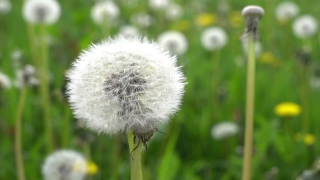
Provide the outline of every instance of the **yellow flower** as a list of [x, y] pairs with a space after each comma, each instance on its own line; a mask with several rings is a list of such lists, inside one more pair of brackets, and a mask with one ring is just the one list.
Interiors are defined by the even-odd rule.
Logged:
[[305, 144], [309, 146], [314, 144], [315, 142], [315, 137], [311, 134], [307, 134], [303, 137], [305, 138], [303, 139]]
[[301, 113], [301, 109], [299, 105], [291, 102], [284, 102], [279, 104], [274, 108], [274, 110], [275, 114], [281, 117], [292, 117], [297, 116]]
[[88, 162], [87, 165], [87, 173], [90, 174], [96, 174], [98, 170], [98, 166], [93, 162]]
[[262, 54], [259, 59], [261, 63], [270, 65], [276, 68], [280, 66], [280, 61], [270, 52], [266, 52]]
[[242, 16], [240, 11], [233, 11], [230, 15], [230, 22], [232, 27], [237, 28], [242, 26], [243, 22], [243, 16]]
[[199, 15], [196, 19], [196, 24], [200, 26], [208, 26], [214, 24], [216, 21], [216, 16], [213, 14], [207, 13], [206, 13]]

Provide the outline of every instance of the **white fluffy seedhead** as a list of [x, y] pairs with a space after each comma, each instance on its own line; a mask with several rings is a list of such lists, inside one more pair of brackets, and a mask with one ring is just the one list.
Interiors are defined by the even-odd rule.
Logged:
[[11, 86], [11, 81], [9, 77], [5, 74], [0, 71], [0, 89], [3, 88], [10, 88]]
[[109, 39], [98, 44], [92, 46], [87, 50], [82, 52], [78, 58], [74, 63], [67, 76], [70, 81], [67, 83], [67, 93], [73, 110], [76, 117], [87, 125], [87, 127], [98, 132], [103, 132], [109, 134], [113, 134], [125, 132], [131, 129], [135, 134], [144, 134], [150, 132], [154, 132], [158, 123], [165, 123], [169, 120], [169, 116], [177, 111], [181, 102], [181, 98], [184, 91], [184, 77], [179, 67], [176, 66], [176, 57], [170, 55], [166, 52], [156, 43], [150, 42], [146, 39], [126, 39], [122, 37], [117, 37], [114, 39]]
[[130, 25], [124, 25], [126, 26], [122, 26], [119, 31], [119, 35], [120, 35], [125, 38], [132, 38], [136, 37], [140, 35], [139, 29], [137, 27]]
[[120, 12], [118, 6], [112, 1], [106, 0], [108, 1], [103, 1], [96, 3], [93, 7], [91, 11], [91, 17], [96, 24], [100, 25], [106, 23], [110, 23], [110, 21], [118, 17]]
[[154, 10], [162, 10], [166, 8], [169, 4], [171, 2], [168, 0], [149, 0], [149, 7]]
[[23, 7], [23, 16], [26, 21], [33, 24], [51, 24], [55, 23], [58, 19], [60, 15], [60, 8], [59, 3], [55, 0], [26, 0]]
[[211, 132], [212, 137], [217, 140], [221, 140], [222, 139], [227, 138], [238, 133], [239, 131], [239, 129], [238, 125], [232, 122], [221, 122], [212, 127]]
[[167, 50], [174, 54], [179, 55], [183, 54], [187, 51], [188, 45], [187, 39], [186, 38], [181, 32], [175, 31], [169, 31], [162, 33], [158, 38], [158, 43], [162, 46]]
[[317, 33], [318, 29], [318, 23], [316, 19], [313, 16], [309, 15], [302, 15], [295, 20], [293, 24], [293, 31], [295, 35], [299, 38], [303, 38], [302, 39], [311, 37], [312, 36]]
[[87, 163], [84, 157], [80, 154], [72, 150], [61, 150], [55, 152], [47, 157], [45, 161], [42, 166], [42, 173], [45, 180], [63, 180], [61, 179], [70, 180], [82, 180], [84, 179], [87, 172]]
[[207, 29], [202, 33], [201, 38], [201, 40], [202, 46], [206, 49], [210, 51], [218, 50], [222, 48], [226, 45], [228, 41], [228, 37], [226, 33], [222, 28], [218, 27], [212, 27]]
[[295, 3], [291, 1], [284, 1], [286, 2], [281, 2], [276, 8], [275, 12], [276, 18], [280, 21], [285, 21], [293, 18], [298, 15], [298, 14], [300, 10], [296, 3]]
[[166, 8], [165, 14], [167, 19], [170, 20], [175, 20], [181, 17], [183, 13], [183, 10], [180, 5], [172, 3]]
[[11, 6], [12, 8], [11, 2], [8, 0], [0, 0], [0, 14], [6, 14], [10, 12], [11, 10]]

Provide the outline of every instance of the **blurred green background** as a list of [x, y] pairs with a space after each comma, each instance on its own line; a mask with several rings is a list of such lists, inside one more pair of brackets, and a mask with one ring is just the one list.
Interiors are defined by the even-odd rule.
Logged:
[[[255, 123], [254, 136], [253, 179], [294, 179], [303, 173], [305, 169], [320, 168], [319, 165], [312, 166], [320, 154], [319, 138], [320, 116], [320, 88], [309, 83], [311, 79], [319, 84], [320, 79], [319, 70], [320, 66], [319, 55], [320, 38], [318, 33], [307, 39], [300, 39], [293, 35], [292, 24], [295, 18], [285, 21], [279, 21], [275, 15], [275, 9], [281, 0], [240, 1], [236, 0], [220, 1], [203, 0], [171, 1], [181, 6], [183, 13], [180, 18], [173, 20], [166, 19], [162, 10], [156, 11], [149, 8], [148, 1], [136, 0], [113, 1], [119, 6], [120, 16], [105, 27], [98, 26], [91, 20], [90, 11], [95, 1], [76, 0], [60, 1], [61, 15], [57, 23], [46, 27], [50, 38], [49, 53], [51, 116], [53, 127], [55, 149], [76, 149], [98, 165], [100, 171], [87, 179], [130, 179], [130, 158], [125, 135], [114, 137], [94, 133], [79, 125], [73, 116], [64, 94], [66, 80], [64, 76], [71, 63], [83, 49], [87, 48], [93, 42], [98, 42], [109, 35], [115, 36], [123, 25], [134, 25], [140, 30], [140, 34], [156, 40], [161, 33], [170, 30], [181, 31], [188, 39], [188, 51], [183, 55], [178, 56], [178, 64], [183, 66], [183, 71], [187, 78], [186, 91], [180, 111], [174, 116], [169, 124], [160, 126], [159, 130], [166, 134], [156, 133], [150, 142], [144, 157], [144, 179], [179, 180], [241, 179], [246, 83], [246, 58], [240, 39], [245, 29], [245, 22], [241, 15], [242, 8], [250, 3], [264, 7], [265, 15], [261, 20], [259, 26], [262, 48], [262, 53], [257, 57], [256, 66]], [[12, 8], [10, 12], [0, 14], [0, 71], [9, 76], [13, 82], [16, 77], [17, 68], [27, 64], [33, 64], [28, 35], [27, 25], [22, 16], [23, 0], [11, 0]], [[44, 123], [38, 87], [29, 87], [22, 118], [22, 145], [26, 179], [42, 179], [41, 166], [48, 153], [45, 147], [47, 142], [44, 136]], [[21, 88], [12, 87], [8, 89], [0, 88], [0, 180], [17, 179], [13, 147], [15, 119]], [[228, 43], [222, 50], [210, 52], [204, 49], [200, 42], [201, 33], [208, 27], [217, 26], [225, 29], [228, 35]], [[239, 126], [240, 131], [233, 136], [220, 140], [212, 138], [211, 129], [216, 123], [225, 121], [234, 122]], [[275, 106], [283, 102], [293, 102], [301, 106], [301, 114], [288, 117], [277, 116], [274, 111]], [[311, 14], [319, 21], [320, 1], [300, 1], [294, 1], [300, 8], [300, 14]], [[132, 17], [141, 12], [148, 13], [154, 21], [149, 27], [139, 26], [133, 22]], [[20, 58], [14, 58], [11, 54], [21, 52]], [[307, 64], [304, 60], [305, 56], [300, 56], [302, 52], [309, 57]], [[301, 51], [307, 46], [311, 50], [307, 52]], [[305, 129], [305, 120], [310, 123]]]

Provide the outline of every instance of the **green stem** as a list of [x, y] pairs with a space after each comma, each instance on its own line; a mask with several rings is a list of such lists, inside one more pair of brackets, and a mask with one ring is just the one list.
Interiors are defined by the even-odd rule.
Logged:
[[[90, 160], [91, 160], [91, 148], [89, 143], [85, 142], [82, 144], [83, 153], [84, 151], [85, 154], [87, 159]], [[88, 180], [92, 180], [92, 175], [90, 174], [88, 174]]]
[[247, 73], [247, 77], [246, 98], [246, 108], [245, 117], [246, 115], [245, 124], [245, 133], [244, 154], [243, 174], [242, 178], [244, 180], [250, 180], [251, 178], [252, 162], [253, 132], [254, 105], [254, 91], [255, 83], [254, 85], [255, 77], [255, 44], [253, 34], [251, 33], [248, 38], [248, 52]]
[[220, 113], [219, 106], [220, 108], [219, 103], [218, 89], [220, 82], [220, 63], [220, 51], [214, 51], [213, 68], [214, 75], [213, 80], [214, 81], [213, 84], [214, 88], [213, 86], [214, 99], [213, 100], [214, 104], [213, 108], [214, 107], [213, 111], [214, 113], [214, 120], [217, 121], [218, 121], [220, 117], [219, 116], [219, 111]]
[[302, 91], [301, 95], [303, 111], [302, 114], [303, 118], [302, 123], [303, 123], [302, 127], [305, 134], [308, 133], [309, 129], [309, 99], [310, 90], [309, 81], [310, 77], [309, 70], [309, 66], [307, 65], [303, 67], [302, 74]]
[[[141, 158], [141, 153], [143, 145], [141, 141], [140, 144], [137, 140], [134, 144], [133, 142], [134, 136], [131, 130], [130, 132], [129, 130], [128, 135], [128, 140], [129, 148], [131, 155], [131, 180], [141, 180], [143, 179], [142, 175]], [[138, 144], [138, 146], [133, 152], [133, 150]]]
[[15, 150], [16, 162], [18, 177], [19, 180], [25, 180], [25, 176], [24, 169], [23, 159], [21, 143], [21, 135], [22, 117], [23, 111], [26, 97], [27, 91], [27, 89], [24, 85], [23, 88], [21, 92], [19, 101], [18, 106], [15, 124], [15, 147], [14, 145]]
[[49, 153], [53, 151], [53, 135], [52, 128], [53, 128], [51, 120], [50, 110], [50, 106], [49, 85], [49, 79], [48, 75], [49, 70], [48, 65], [48, 46], [46, 40], [46, 28], [43, 24], [41, 27], [41, 46], [40, 44], [41, 50], [41, 60], [39, 68], [40, 82], [40, 90], [43, 106], [45, 126], [45, 128], [44, 126], [47, 144], [47, 152]]
[[37, 54], [37, 48], [35, 42], [34, 44], [35, 40], [35, 32], [34, 27], [33, 25], [28, 23], [27, 25], [27, 29], [29, 41], [30, 48], [33, 61], [36, 68], [37, 70], [39, 67], [39, 60]]

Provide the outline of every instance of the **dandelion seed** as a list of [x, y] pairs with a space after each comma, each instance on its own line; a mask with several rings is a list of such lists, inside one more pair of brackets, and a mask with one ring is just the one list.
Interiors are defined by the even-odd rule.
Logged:
[[276, 17], [279, 22], [284, 23], [293, 18], [297, 16], [298, 15], [300, 10], [297, 4], [291, 1], [284, 1], [286, 2], [282, 2], [276, 7], [275, 14]]
[[297, 116], [301, 113], [301, 109], [299, 105], [291, 102], [284, 102], [282, 103], [281, 103], [276, 106], [275, 106], [274, 110], [275, 114], [281, 117], [292, 117]]
[[59, 3], [55, 0], [26, 0], [23, 7], [23, 16], [26, 21], [33, 24], [47, 24], [47, 25], [55, 23], [58, 19], [60, 15], [60, 7]]
[[5, 88], [7, 89], [11, 87], [11, 81], [9, 77], [5, 74], [0, 71], [0, 90], [1, 88]]
[[120, 12], [118, 6], [112, 1], [102, 1], [97, 3], [93, 6], [93, 7], [91, 11], [91, 17], [96, 24], [100, 25], [106, 23], [111, 23], [112, 21], [113, 20], [119, 16]]
[[44, 177], [45, 180], [64, 180], [62, 179], [71, 180], [80, 180], [84, 179], [86, 174], [93, 174], [97, 172], [97, 167], [94, 163], [90, 162], [86, 162], [88, 161], [80, 154], [72, 150], [61, 150], [55, 152], [46, 158], [46, 159], [42, 167], [42, 173]]
[[297, 37], [302, 39], [309, 38], [316, 34], [318, 30], [318, 23], [316, 19], [313, 16], [309, 15], [302, 15], [295, 20], [293, 24], [293, 31], [294, 33]]
[[10, 12], [11, 10], [11, 6], [12, 8], [11, 2], [8, 0], [0, 0], [0, 14], [6, 14]]
[[238, 125], [232, 122], [223, 122], [216, 124], [211, 130], [211, 134], [214, 139], [219, 140], [227, 138], [238, 133], [239, 132], [239, 128]]
[[216, 27], [212, 27], [207, 29], [202, 33], [201, 38], [201, 40], [202, 46], [206, 49], [210, 51], [218, 50], [222, 48], [226, 45], [228, 41], [228, 37], [226, 33], [222, 28]]
[[185, 53], [188, 47], [188, 43], [186, 37], [181, 33], [177, 31], [169, 31], [162, 33], [158, 38], [158, 43], [164, 47], [167, 50], [174, 54], [180, 55]]
[[176, 58], [167, 53], [156, 43], [150, 42], [146, 39], [127, 39], [120, 37], [116, 37], [92, 46], [87, 50], [81, 53], [73, 65], [67, 76], [70, 81], [67, 86], [69, 101], [76, 117], [81, 121], [89, 128], [99, 133], [115, 134], [132, 130], [135, 136], [140, 140], [146, 139], [151, 134], [156, 131], [157, 124], [161, 123], [165, 123], [169, 121], [169, 116], [177, 111], [181, 102], [181, 98], [184, 90], [184, 77], [179, 67], [176, 67]]

